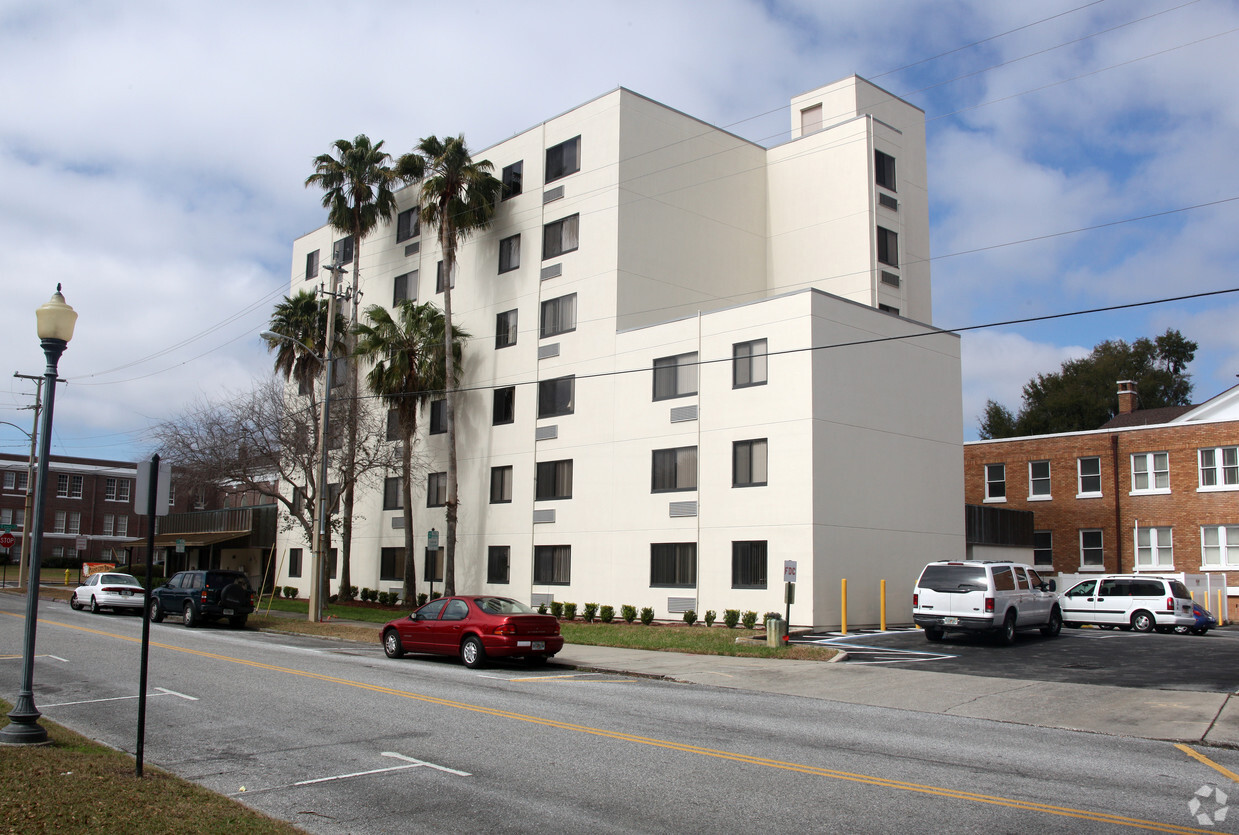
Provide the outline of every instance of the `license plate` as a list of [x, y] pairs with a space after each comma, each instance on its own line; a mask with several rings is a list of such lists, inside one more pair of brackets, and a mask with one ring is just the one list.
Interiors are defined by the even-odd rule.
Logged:
[[223, 615], [228, 616], [233, 615], [235, 610], [226, 608], [227, 609], [223, 609]]
[[531, 644], [531, 650], [545, 650], [545, 641], [532, 641]]
[[944, 617], [942, 621], [943, 625], [958, 625], [959, 621], [957, 617]]
[[121, 596], [126, 597], [132, 596], [133, 592], [128, 590], [123, 590], [120, 592]]

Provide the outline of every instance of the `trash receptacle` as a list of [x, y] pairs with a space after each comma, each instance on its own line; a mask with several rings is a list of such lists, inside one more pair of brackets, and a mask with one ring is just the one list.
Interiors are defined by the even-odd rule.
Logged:
[[767, 645], [773, 647], [780, 647], [784, 645], [784, 639], [787, 634], [787, 623], [780, 617], [771, 617], [765, 621]]

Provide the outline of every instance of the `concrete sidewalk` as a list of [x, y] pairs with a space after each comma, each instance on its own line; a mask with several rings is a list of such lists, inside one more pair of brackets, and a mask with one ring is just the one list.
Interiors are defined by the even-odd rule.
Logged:
[[940, 673], [902, 667], [757, 658], [696, 655], [567, 644], [552, 662], [584, 669], [663, 677], [675, 681], [883, 707], [1140, 738], [1239, 747], [1239, 706], [1230, 694], [1056, 683]]

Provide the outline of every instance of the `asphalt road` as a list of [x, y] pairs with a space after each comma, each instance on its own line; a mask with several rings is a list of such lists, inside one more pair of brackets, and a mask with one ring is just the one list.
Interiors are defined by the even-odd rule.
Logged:
[[1018, 633], [1016, 645], [1003, 648], [982, 637], [949, 633], [941, 643], [929, 643], [920, 630], [841, 636], [835, 633], [812, 637], [815, 641], [847, 650], [849, 663], [910, 665], [939, 672], [1041, 681], [1225, 693], [1239, 692], [1239, 628], [1214, 629], [1204, 636], [1152, 633], [1147, 634], [1091, 628], [1063, 629], [1057, 638], [1046, 638], [1035, 631]]
[[[153, 626], [145, 760], [314, 832], [666, 832], [670, 831], [873, 832], [1026, 832], [1237, 831], [1237, 817], [1200, 829], [1188, 805], [1204, 786], [1231, 786], [1217, 769], [1167, 743], [752, 692], [550, 667], [532, 671], [516, 664], [472, 672], [451, 659], [386, 659], [376, 646], [218, 629], [192, 630], [171, 623]], [[35, 699], [45, 716], [124, 750], [132, 750], [135, 737], [139, 618], [72, 612], [61, 604], [41, 607]], [[0, 597], [0, 693], [15, 694], [19, 683], [20, 601]], [[1206, 754], [1219, 767], [1239, 772], [1239, 751], [1209, 749]]]

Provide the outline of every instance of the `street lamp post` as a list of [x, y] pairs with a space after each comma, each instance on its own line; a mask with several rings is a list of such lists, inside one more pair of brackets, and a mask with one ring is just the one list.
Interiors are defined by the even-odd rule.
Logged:
[[45, 371], [46, 399], [41, 416], [37, 487], [32, 519], [26, 520], [31, 527], [30, 567], [28, 578], [21, 689], [12, 711], [8, 715], [11, 723], [0, 730], [0, 744], [45, 744], [48, 740], [47, 731], [38, 722], [40, 715], [33, 700], [33, 676], [44, 509], [46, 500], [46, 487], [58, 362], [73, 334], [77, 313], [65, 301], [59, 285], [49, 301], [36, 310], [37, 331], [48, 364]]

